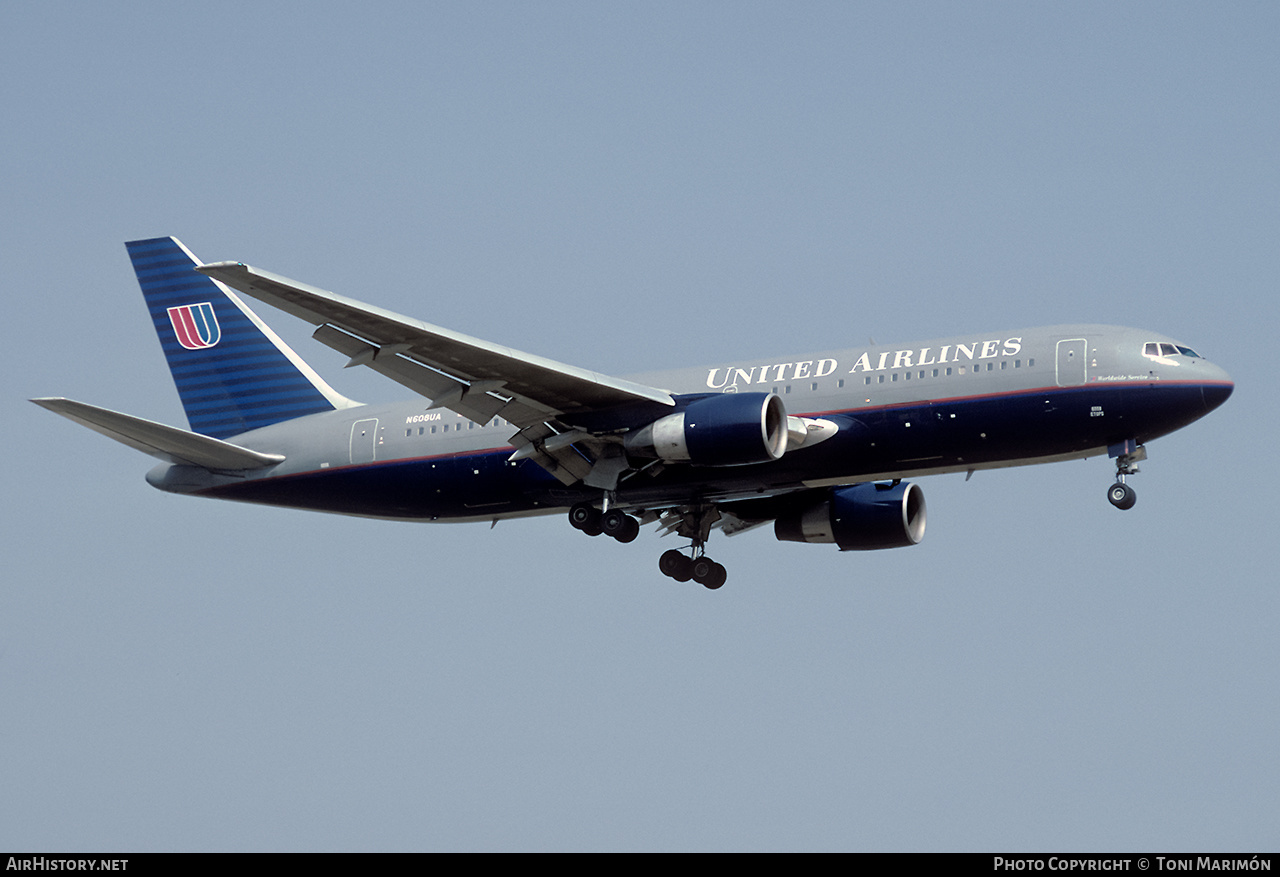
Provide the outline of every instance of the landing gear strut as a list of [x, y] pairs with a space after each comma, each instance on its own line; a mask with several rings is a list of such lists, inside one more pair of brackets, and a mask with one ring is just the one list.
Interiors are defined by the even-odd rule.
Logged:
[[1116, 481], [1108, 490], [1108, 500], [1115, 507], [1122, 510], [1132, 509], [1136, 502], [1136, 492], [1126, 482], [1127, 477], [1138, 472], [1136, 463], [1147, 458], [1145, 448], [1132, 440], [1110, 447], [1111, 456], [1116, 457]]

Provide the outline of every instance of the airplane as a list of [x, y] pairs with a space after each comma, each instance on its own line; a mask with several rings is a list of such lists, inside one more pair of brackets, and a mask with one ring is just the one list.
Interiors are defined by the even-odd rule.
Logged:
[[[1146, 443], [1196, 421], [1225, 402], [1235, 387], [1226, 371], [1172, 338], [1144, 330], [1104, 325], [1062, 325], [772, 358], [615, 378], [464, 335], [237, 262], [202, 263], [175, 237], [130, 241], [126, 246], [189, 422], [186, 430], [60, 397], [31, 399], [37, 404], [162, 461], [145, 476], [151, 485], [168, 492], [383, 519], [429, 522], [488, 521], [561, 513], [576, 530], [629, 543], [647, 523], [689, 542], [660, 555], [658, 569], [670, 578], [720, 589], [728, 572], [704, 551], [713, 529], [731, 536], [772, 522], [777, 540], [836, 545], [842, 552], [918, 545], [925, 532], [926, 501], [914, 477], [1109, 456], [1117, 467], [1107, 498], [1117, 509], [1132, 509], [1137, 497], [1127, 480], [1146, 457]], [[335, 391], [256, 315], [237, 292], [316, 325], [314, 339], [419, 394], [408, 403], [360, 404]]]

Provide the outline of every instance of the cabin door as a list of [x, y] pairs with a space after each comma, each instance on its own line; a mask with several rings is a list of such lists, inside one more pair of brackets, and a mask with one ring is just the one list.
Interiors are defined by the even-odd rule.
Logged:
[[350, 463], [355, 464], [373, 462], [376, 458], [376, 448], [378, 429], [378, 419], [366, 419], [353, 423], [350, 439]]
[[1056, 369], [1058, 386], [1077, 386], [1085, 383], [1087, 378], [1086, 371], [1087, 342], [1085, 338], [1060, 340], [1057, 344]]

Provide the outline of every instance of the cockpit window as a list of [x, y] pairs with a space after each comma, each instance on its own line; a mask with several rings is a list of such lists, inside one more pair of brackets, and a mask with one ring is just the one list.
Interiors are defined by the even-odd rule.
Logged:
[[1183, 346], [1165, 342], [1148, 342], [1144, 343], [1143, 355], [1151, 357], [1170, 357], [1179, 355], [1194, 358], [1202, 358], [1193, 349]]

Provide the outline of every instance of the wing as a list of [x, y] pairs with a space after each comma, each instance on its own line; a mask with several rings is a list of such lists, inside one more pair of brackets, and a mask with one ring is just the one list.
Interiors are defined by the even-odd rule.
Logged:
[[501, 416], [520, 430], [512, 439], [520, 457], [532, 457], [567, 484], [587, 477], [593, 466], [570, 446], [590, 437], [558, 422], [558, 417], [639, 404], [669, 408], [676, 404], [670, 393], [493, 344], [235, 262], [200, 265], [196, 270], [242, 293], [276, 307], [319, 327], [312, 337], [350, 357], [347, 366], [365, 365], [432, 400], [432, 407], [446, 408], [478, 422]]

